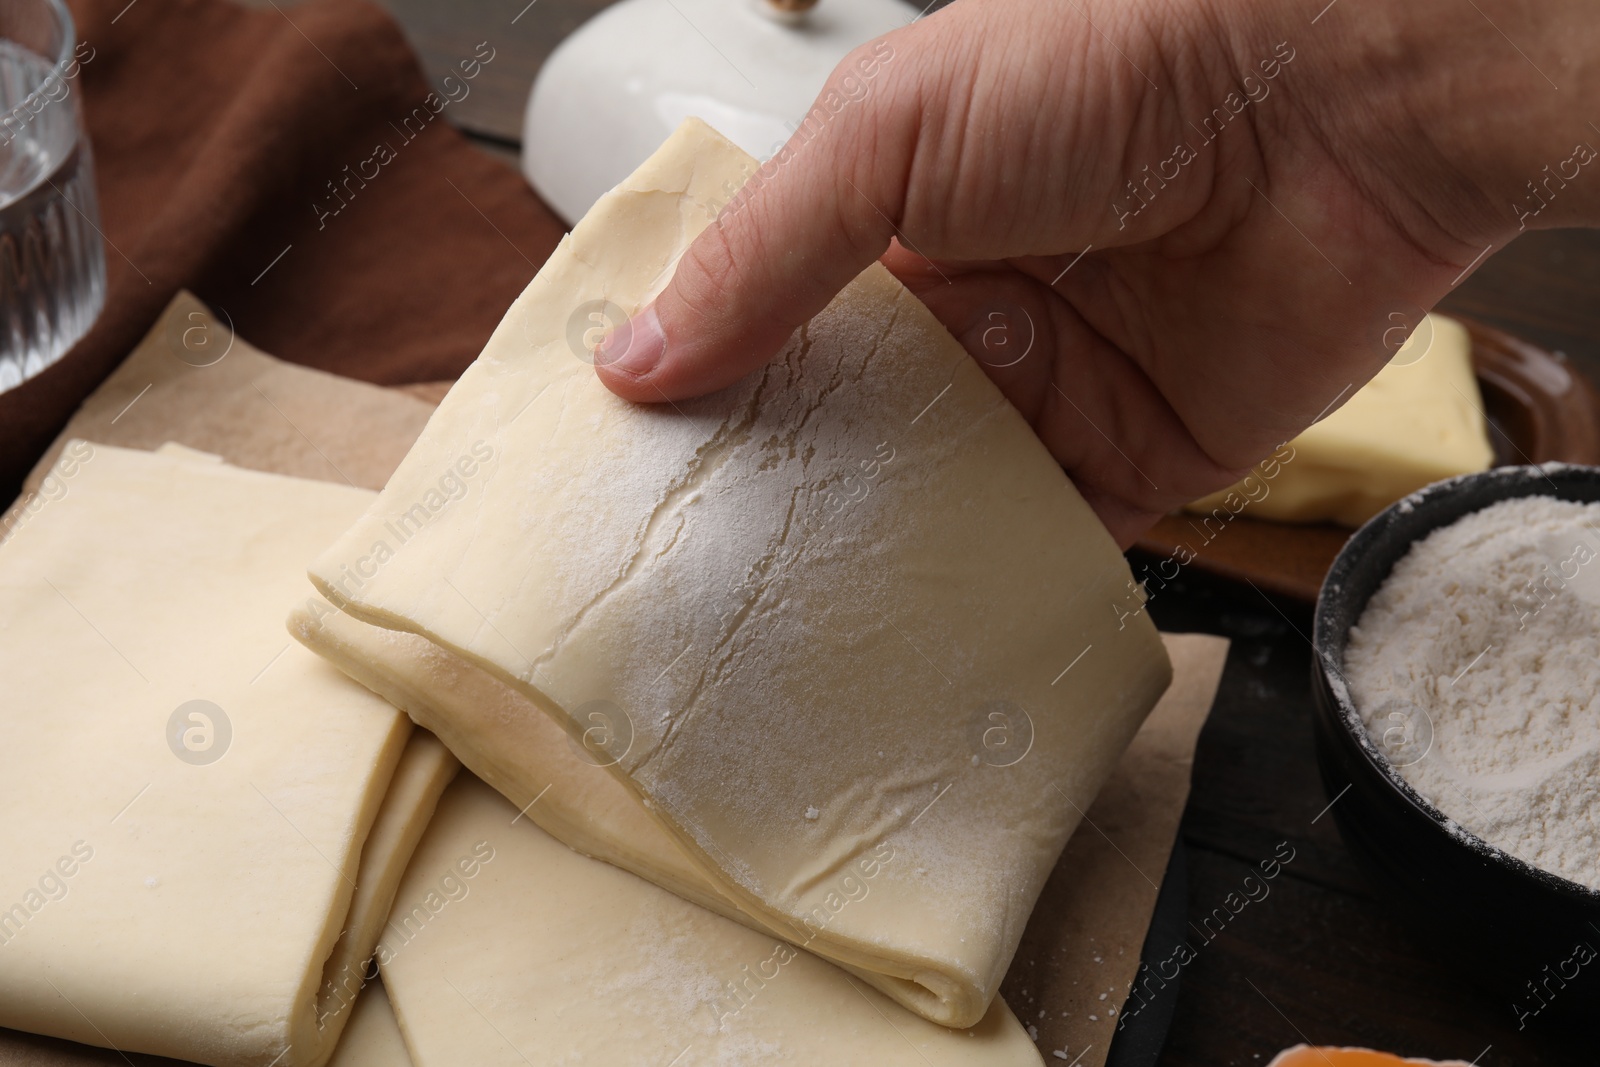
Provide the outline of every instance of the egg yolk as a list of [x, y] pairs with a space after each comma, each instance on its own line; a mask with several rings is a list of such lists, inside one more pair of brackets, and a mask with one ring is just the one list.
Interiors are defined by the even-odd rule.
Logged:
[[1268, 1067], [1458, 1067], [1469, 1067], [1460, 1061], [1440, 1061], [1402, 1058], [1391, 1054], [1358, 1048], [1309, 1047], [1303, 1045], [1284, 1051]]

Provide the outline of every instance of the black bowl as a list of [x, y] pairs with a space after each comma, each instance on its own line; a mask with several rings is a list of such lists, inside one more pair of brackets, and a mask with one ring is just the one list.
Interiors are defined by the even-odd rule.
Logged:
[[1481, 841], [1450, 821], [1401, 777], [1371, 739], [1342, 679], [1348, 633], [1372, 596], [1414, 542], [1468, 514], [1504, 499], [1541, 495], [1582, 502], [1600, 501], [1600, 468], [1548, 463], [1538, 467], [1502, 468], [1436, 483], [1389, 507], [1362, 527], [1341, 551], [1324, 582], [1315, 610], [1313, 681], [1315, 739], [1320, 769], [1340, 832], [1410, 928], [1461, 964], [1469, 976], [1507, 1001], [1507, 1019], [1528, 1026], [1534, 1018], [1567, 1019], [1593, 1014], [1600, 987], [1600, 958], [1582, 958], [1600, 950], [1600, 893], [1535, 867]]

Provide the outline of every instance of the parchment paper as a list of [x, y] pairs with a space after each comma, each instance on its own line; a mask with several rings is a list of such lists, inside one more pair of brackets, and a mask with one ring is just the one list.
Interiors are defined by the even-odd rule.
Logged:
[[[84, 404], [26, 480], [24, 493], [0, 521], [6, 527], [71, 487], [60, 475], [44, 483], [65, 439], [73, 439], [152, 450], [169, 441], [217, 454], [234, 465], [379, 489], [401, 461], [450, 383], [386, 389], [284, 362], [250, 347], [186, 291], [176, 297], [148, 336]], [[1076, 1063], [1077, 1067], [1103, 1067], [1139, 957], [1188, 795], [1193, 750], [1219, 682], [1229, 642], [1205, 635], [1163, 635], [1174, 666], [1174, 683], [1145, 723], [1063, 854], [1045, 887], [1002, 989], [1008, 1004], [1035, 1036], [1046, 1062]], [[118, 1053], [0, 1030], [0, 1064], [53, 1067], [130, 1062]], [[140, 1066], [177, 1061], [133, 1057]]]

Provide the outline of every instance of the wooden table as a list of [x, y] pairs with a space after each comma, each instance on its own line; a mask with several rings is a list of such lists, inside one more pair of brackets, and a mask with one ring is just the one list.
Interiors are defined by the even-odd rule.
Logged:
[[[1314, 761], [1310, 719], [1309, 610], [1268, 602], [1248, 588], [1187, 574], [1151, 603], [1152, 615], [1164, 630], [1220, 633], [1234, 642], [1213, 714], [1201, 738], [1183, 834], [1188, 860], [1190, 913], [1198, 917], [1216, 907], [1282, 841], [1297, 851], [1268, 898], [1246, 910], [1185, 969], [1175, 1019], [1161, 1064], [1212, 1067], [1264, 1065], [1278, 1050], [1301, 1041], [1362, 1045], [1499, 1067], [1593, 1063], [1600, 1055], [1534, 1019], [1519, 1033], [1510, 1004], [1481, 994], [1454, 965], [1431, 958], [1368, 882], [1323, 811], [1328, 803]], [[562, 37], [607, 3], [602, 0], [455, 0], [382, 0], [402, 23], [435, 82], [482, 40], [497, 49], [496, 59], [449, 114], [485, 149], [515, 162], [524, 103], [538, 66]], [[1532, 232], [1495, 257], [1445, 301], [1442, 308], [1476, 317], [1569, 356], [1593, 380], [1600, 381], [1600, 232]]]

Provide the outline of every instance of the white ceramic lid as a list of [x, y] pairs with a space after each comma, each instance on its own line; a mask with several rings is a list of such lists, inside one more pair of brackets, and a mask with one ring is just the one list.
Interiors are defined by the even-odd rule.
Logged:
[[590, 19], [555, 50], [537, 76], [524, 117], [522, 169], [535, 190], [571, 225], [604, 193], [629, 174], [689, 115], [703, 119], [760, 160], [771, 156], [800, 124], [833, 68], [853, 48], [913, 20], [918, 10], [899, 0], [825, 0], [801, 16], [781, 16], [767, 0], [623, 0]]

